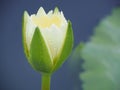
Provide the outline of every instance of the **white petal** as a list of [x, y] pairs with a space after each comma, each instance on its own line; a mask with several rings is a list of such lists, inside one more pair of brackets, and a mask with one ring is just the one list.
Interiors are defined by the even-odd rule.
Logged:
[[37, 16], [42, 16], [46, 15], [46, 13], [43, 7], [40, 7], [40, 8], [37, 13]]
[[67, 23], [66, 18], [64, 16], [63, 12], [61, 10], [61, 14], [60, 12], [62, 20], [66, 23]]
[[31, 19], [37, 15], [33, 14], [30, 16]]
[[42, 30], [41, 28], [42, 35], [43, 34], [49, 49], [51, 54], [52, 60], [59, 54], [61, 47], [62, 49], [63, 40], [64, 42], [65, 33], [64, 35], [65, 31], [63, 31], [58, 28], [54, 25], [52, 25], [49, 29], [47, 28]]
[[32, 22], [30, 18], [29, 17], [26, 25], [26, 41], [28, 49], [29, 50], [30, 50], [30, 46], [33, 35], [36, 27]]
[[47, 15], [50, 16], [53, 14], [53, 10], [50, 10]]

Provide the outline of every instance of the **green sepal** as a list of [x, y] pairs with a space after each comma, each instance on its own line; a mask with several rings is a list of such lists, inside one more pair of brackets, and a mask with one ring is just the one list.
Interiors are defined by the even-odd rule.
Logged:
[[58, 58], [56, 59], [59, 59], [55, 61], [57, 61], [54, 67], [52, 72], [56, 71], [65, 61], [71, 52], [72, 50], [74, 40], [73, 33], [72, 25], [70, 21], [68, 21], [68, 26], [65, 39], [64, 42], [64, 44], [61, 52]]
[[59, 11], [58, 7], [55, 7], [54, 12], [55, 13], [59, 13]]
[[48, 49], [45, 43], [45, 41], [38, 27], [35, 29], [35, 31], [31, 42], [30, 49], [30, 61], [34, 69], [38, 71], [39, 72], [46, 73], [50, 73], [52, 69], [52, 62], [49, 54]]
[[26, 54], [27, 59], [29, 59], [29, 54], [26, 42], [26, 33], [25, 35], [26, 30], [26, 26], [29, 15], [28, 15], [27, 11], [24, 11], [24, 13], [22, 19], [22, 40], [25, 56]]

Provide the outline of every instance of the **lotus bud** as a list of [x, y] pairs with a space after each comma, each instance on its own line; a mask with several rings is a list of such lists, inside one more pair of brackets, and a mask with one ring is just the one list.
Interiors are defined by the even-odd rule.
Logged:
[[23, 41], [24, 51], [29, 63], [30, 63], [33, 68], [38, 71], [44, 73], [52, 73], [60, 67], [67, 58], [69, 55], [72, 49], [73, 45], [73, 34], [71, 22], [68, 19], [68, 22], [64, 16], [63, 12], [58, 10], [58, 8], [55, 8], [55, 10], [50, 10], [47, 14], [41, 6], [40, 8], [37, 13], [38, 14], [34, 14], [30, 15], [25, 10], [23, 17], [22, 29]]

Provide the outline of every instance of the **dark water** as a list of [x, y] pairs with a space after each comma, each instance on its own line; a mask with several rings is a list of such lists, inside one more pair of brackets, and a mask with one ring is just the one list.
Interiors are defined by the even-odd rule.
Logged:
[[[55, 6], [57, 6], [63, 11], [66, 18], [71, 20], [73, 26], [75, 38], [74, 44], [74, 48], [80, 41], [85, 41], [89, 40], [88, 38], [92, 35], [93, 31], [93, 29], [103, 17], [109, 14], [113, 8], [120, 5], [120, 0], [0, 0], [0, 90], [40, 90], [40, 86], [41, 82], [40, 74], [34, 71], [28, 63], [23, 52], [22, 42], [21, 23], [23, 11], [26, 10], [30, 13], [28, 14], [36, 13], [36, 12], [40, 6], [44, 7], [46, 11], [49, 11], [50, 9], [54, 9]], [[69, 62], [69, 58], [68, 61], [64, 64], [62, 68], [57, 71], [52, 77], [51, 90], [82, 90], [81, 87], [81, 83], [78, 79], [78, 74], [79, 70], [80, 69], [71, 71], [68, 64]]]

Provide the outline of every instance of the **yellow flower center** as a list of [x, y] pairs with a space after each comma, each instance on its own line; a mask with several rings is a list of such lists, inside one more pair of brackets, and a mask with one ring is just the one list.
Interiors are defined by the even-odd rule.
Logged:
[[55, 26], [60, 27], [61, 23], [61, 19], [60, 16], [55, 15], [49, 16], [45, 15], [43, 16], [38, 17], [34, 16], [32, 18], [33, 22], [38, 26], [42, 28], [50, 27], [52, 24], [57, 25]]

